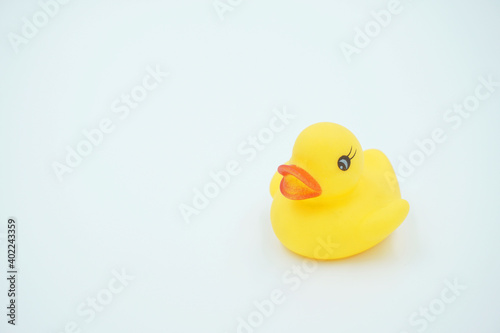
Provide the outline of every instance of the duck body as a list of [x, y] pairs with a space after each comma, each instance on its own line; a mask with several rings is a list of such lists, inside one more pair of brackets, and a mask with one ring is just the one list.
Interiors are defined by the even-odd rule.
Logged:
[[306, 257], [325, 260], [349, 257], [371, 248], [384, 239], [403, 222], [409, 212], [409, 204], [401, 196], [395, 173], [388, 159], [381, 151], [374, 149], [363, 150], [353, 135], [346, 129], [334, 123], [320, 123], [308, 127], [297, 139], [291, 160], [280, 167], [272, 179], [270, 189], [273, 200], [271, 208], [271, 221], [274, 232], [283, 245], [293, 252]]

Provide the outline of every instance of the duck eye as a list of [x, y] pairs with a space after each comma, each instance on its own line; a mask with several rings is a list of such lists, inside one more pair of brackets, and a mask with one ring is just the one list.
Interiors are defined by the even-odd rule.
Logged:
[[338, 165], [339, 169], [343, 171], [347, 171], [349, 169], [351, 162], [351, 158], [350, 158], [347, 156], [344, 155], [340, 157], [338, 161]]

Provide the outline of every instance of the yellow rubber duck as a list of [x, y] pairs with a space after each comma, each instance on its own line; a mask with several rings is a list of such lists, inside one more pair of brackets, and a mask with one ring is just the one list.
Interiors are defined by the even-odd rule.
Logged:
[[291, 159], [285, 165], [280, 165], [270, 184], [270, 190], [273, 201], [271, 208], [271, 218], [272, 226], [277, 237], [289, 250], [306, 257], [325, 260], [338, 259], [354, 255], [369, 249], [387, 237], [403, 222], [409, 211], [409, 203], [402, 198], [394, 171], [387, 157], [381, 151], [374, 149], [363, 150], [356, 137], [346, 128], [335, 123], [322, 122], [310, 126], [301, 132], [294, 145]]

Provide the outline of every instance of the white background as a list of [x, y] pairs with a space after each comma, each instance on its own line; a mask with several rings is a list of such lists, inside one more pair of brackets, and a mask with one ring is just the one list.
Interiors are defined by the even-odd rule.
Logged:
[[[387, 8], [387, 1], [243, 1], [220, 18], [211, 1], [76, 1], [60, 6], [58, 13], [16, 52], [9, 41], [9, 33], [21, 34], [23, 20], [41, 10], [36, 0], [0, 3], [0, 136], [0, 237], [2, 272], [6, 271], [6, 222], [11, 215], [19, 221], [18, 250], [19, 279], [18, 326], [6, 324], [7, 280], [0, 283], [1, 332], [64, 332], [67, 324], [75, 321], [80, 332], [237, 332], [238, 318], [246, 319], [256, 310], [254, 302], [268, 299], [273, 289], [284, 291], [285, 298], [254, 332], [418, 332], [424, 325], [409, 322], [410, 315], [439, 302], [447, 280], [468, 287], [427, 324], [425, 332], [498, 332], [500, 217], [498, 210], [500, 87], [455, 129], [443, 118], [448, 109], [473, 94], [481, 76], [500, 82], [499, 3], [494, 1], [401, 1], [402, 11], [348, 62], [338, 45], [353, 42], [355, 31], [374, 19], [369, 13]], [[412, 206], [407, 220], [387, 240], [367, 252], [345, 260], [320, 263], [295, 291], [287, 279], [293, 266], [302, 264], [303, 259], [287, 251], [274, 236], [269, 219], [271, 200], [267, 186], [278, 165], [289, 159], [293, 142], [302, 129], [320, 120], [342, 124], [355, 133], [364, 148], [377, 148], [385, 152], [396, 168], [418, 148], [414, 141], [429, 138], [434, 130], [441, 127], [448, 137], [401, 184], [402, 195]], [[111, 119], [116, 129], [60, 182], [53, 169], [53, 162], [65, 163], [67, 145], [74, 148], [83, 139], [82, 130], [96, 128], [103, 118]], [[242, 170], [188, 225], [179, 212], [179, 204], [192, 204], [195, 188], [200, 189], [231, 160], [238, 160]], [[112, 102], [142, 82], [148, 65], [171, 73], [125, 120], [111, 110]], [[275, 109], [285, 108], [296, 117], [250, 161], [236, 150], [238, 146], [267, 127]], [[135, 277], [89, 322], [76, 312], [82, 302], [105, 292], [115, 269]]]

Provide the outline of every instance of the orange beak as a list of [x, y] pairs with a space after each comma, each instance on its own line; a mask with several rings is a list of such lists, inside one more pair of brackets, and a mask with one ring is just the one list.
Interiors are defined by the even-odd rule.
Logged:
[[323, 192], [318, 182], [305, 170], [295, 165], [279, 165], [278, 171], [283, 177], [280, 184], [280, 192], [287, 198], [293, 200], [302, 200], [319, 196]]

